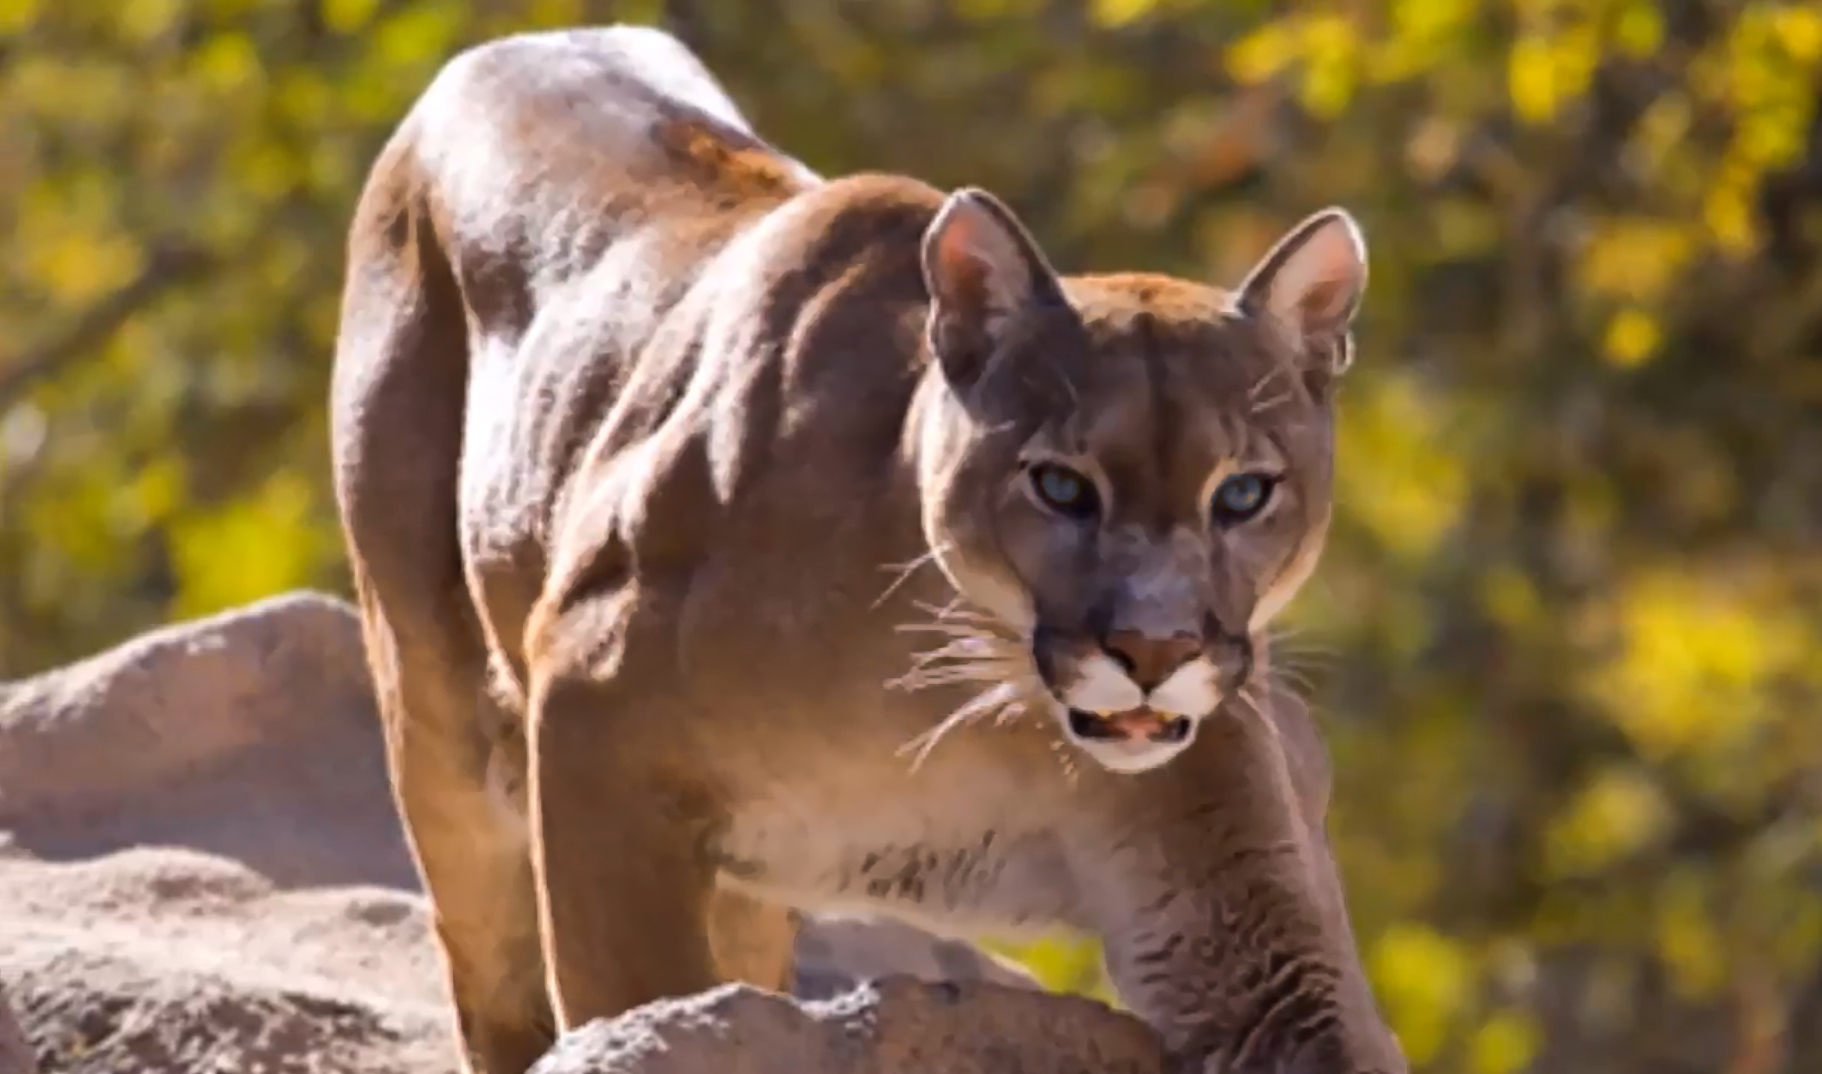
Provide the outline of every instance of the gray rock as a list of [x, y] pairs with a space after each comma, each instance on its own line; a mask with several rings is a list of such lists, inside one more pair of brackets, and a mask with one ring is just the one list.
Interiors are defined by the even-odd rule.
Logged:
[[325, 595], [300, 591], [146, 633], [80, 662], [0, 686], [0, 823], [16, 849], [53, 861], [83, 858], [142, 844], [184, 846], [243, 861], [282, 885], [367, 882], [414, 888], [416, 881], [393, 811], [356, 614], [346, 603]]
[[936, 984], [893, 976], [829, 1001], [803, 1002], [735, 984], [686, 999], [653, 1003], [618, 1018], [592, 1022], [566, 1034], [530, 1074], [1162, 1074], [1168, 1067], [1160, 1042], [1141, 1022], [1092, 1000], [1050, 995], [983, 983]]
[[[188, 1074], [207, 1070], [445, 1074], [456, 1060], [441, 970], [391, 799], [356, 614], [344, 601], [303, 591], [150, 632], [84, 661], [0, 686], [0, 936], [0, 979], [8, 984], [16, 1025], [0, 996], [0, 1074], [32, 1074], [33, 1052], [59, 1074]], [[1157, 1044], [1139, 1022], [1087, 1000], [1046, 995], [1021, 968], [969, 945], [881, 917], [805, 914], [797, 945], [794, 991], [804, 1002], [736, 985], [645, 1009], [571, 1033], [538, 1070], [654, 1074], [933, 1074], [1157, 1071]]]
[[[152, 967], [99, 952], [71, 951], [45, 961], [21, 981], [22, 1009], [49, 1069], [64, 1074], [190, 1074], [240, 1072], [271, 1074], [453, 1074], [452, 1063], [437, 1062], [445, 1047], [407, 1040], [407, 1032], [370, 1004], [350, 1003], [327, 991], [277, 986], [258, 988], [236, 980], [181, 968]], [[0, 1071], [12, 1072], [0, 1055]]]
[[421, 907], [411, 894], [359, 887], [284, 891], [237, 862], [174, 848], [140, 848], [75, 863], [15, 862], [0, 866], [0, 977], [46, 1074], [255, 1074], [454, 1074], [448, 1015]]
[[831, 998], [868, 981], [894, 974], [906, 974], [925, 981], [983, 981], [1004, 986], [1041, 989], [1041, 985], [1023, 968], [964, 941], [938, 936], [891, 918], [836, 914], [803, 914], [800, 919], [791, 992], [799, 998], [815, 1000]]
[[36, 1074], [37, 1069], [34, 1055], [14, 1014], [6, 993], [4, 983], [0, 981], [0, 1074]]

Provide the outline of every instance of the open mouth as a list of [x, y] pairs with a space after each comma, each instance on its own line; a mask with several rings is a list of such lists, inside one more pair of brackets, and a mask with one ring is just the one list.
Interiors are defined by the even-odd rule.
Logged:
[[1166, 744], [1180, 743], [1186, 739], [1192, 730], [1192, 721], [1186, 716], [1171, 717], [1144, 708], [1104, 715], [1071, 708], [1068, 714], [1068, 725], [1071, 732], [1082, 740], [1105, 741], [1129, 741], [1140, 739]]

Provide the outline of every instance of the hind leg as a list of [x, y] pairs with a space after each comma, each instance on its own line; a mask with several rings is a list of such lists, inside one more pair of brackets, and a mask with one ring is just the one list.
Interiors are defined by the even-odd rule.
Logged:
[[523, 821], [514, 815], [498, 786], [490, 787], [490, 769], [512, 768], [495, 757], [511, 745], [497, 733], [511, 722], [493, 707], [485, 690], [485, 663], [479, 629], [457, 577], [439, 573], [429, 536], [400, 525], [416, 554], [389, 564], [386, 552], [398, 546], [378, 540], [356, 545], [355, 576], [362, 607], [364, 633], [384, 728], [392, 787], [406, 836], [429, 900], [467, 1068], [475, 1074], [522, 1074], [549, 1046], [555, 1034], [543, 978], [530, 856]]
[[394, 796], [431, 907], [468, 1068], [476, 1074], [521, 1074], [549, 1045], [553, 1023], [543, 983], [528, 847], [523, 829], [488, 790], [488, 767], [502, 728], [513, 726], [486, 698], [486, 657], [481, 626], [468, 596], [458, 539], [457, 493], [466, 387], [464, 317], [448, 267], [429, 241], [429, 226], [396, 227], [397, 196], [383, 180], [393, 162], [376, 165], [376, 178], [358, 211], [334, 371], [331, 411], [337, 501], [361, 610], [366, 648], [384, 728]]
[[[395, 798], [429, 899], [468, 1068], [478, 1074], [521, 1074], [549, 1047], [555, 1033], [543, 982], [530, 863], [523, 830], [487, 785], [491, 745], [481, 731], [479, 706], [486, 704], [478, 682], [433, 671], [422, 661], [403, 655], [375, 676], [381, 697]], [[370, 648], [397, 653], [397, 634], [363, 593]]]

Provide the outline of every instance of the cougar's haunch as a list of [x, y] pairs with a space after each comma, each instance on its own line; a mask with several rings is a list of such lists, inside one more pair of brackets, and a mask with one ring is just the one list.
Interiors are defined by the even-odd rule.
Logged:
[[1307, 710], [1273, 681], [1263, 629], [1312, 571], [1329, 521], [1334, 391], [1367, 273], [1361, 233], [1343, 210], [1320, 211], [1287, 234], [1234, 290], [1150, 274], [1060, 276], [1007, 206], [981, 190], [940, 191], [901, 175], [822, 178], [761, 140], [687, 48], [654, 29], [615, 28], [507, 37], [456, 57], [424, 93], [376, 161], [353, 220], [332, 400], [335, 476], [400, 808], [430, 899], [470, 1069], [520, 1074], [565, 1026], [737, 978], [779, 987], [789, 968], [792, 906], [870, 905], [956, 932], [1064, 927], [1099, 935], [1123, 1000], [1208, 1073], [1403, 1071], [1361, 971], [1324, 829], [1328, 763]]

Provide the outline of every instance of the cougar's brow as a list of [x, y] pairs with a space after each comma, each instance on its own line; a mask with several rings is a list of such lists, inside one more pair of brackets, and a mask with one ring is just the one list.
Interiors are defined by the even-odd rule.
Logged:
[[[1173, 399], [1169, 387], [1169, 341], [1154, 312], [1146, 311], [1133, 319], [1133, 344], [1139, 352], [1147, 383], [1151, 421], [1153, 472], [1160, 484], [1167, 486], [1176, 470], [1181, 428], [1185, 420], [1180, 403]], [[1152, 521], [1163, 528], [1170, 523], [1170, 497], [1159, 495], [1156, 499], [1159, 517]]]

